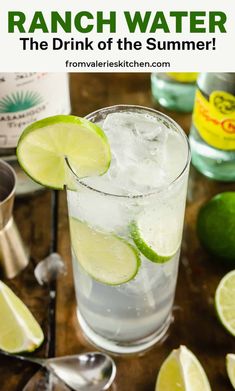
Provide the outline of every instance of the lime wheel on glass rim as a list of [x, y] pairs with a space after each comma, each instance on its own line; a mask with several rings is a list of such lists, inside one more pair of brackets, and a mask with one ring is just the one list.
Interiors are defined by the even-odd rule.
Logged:
[[24, 171], [35, 181], [45, 186], [57, 189], [63, 189], [68, 180], [66, 158], [79, 178], [94, 175], [102, 175], [108, 170], [111, 159], [111, 154], [108, 141], [102, 129], [96, 125], [83, 118], [73, 116], [61, 115], [43, 119], [29, 125], [23, 132], [19, 140], [17, 148], [17, 157], [20, 164]]

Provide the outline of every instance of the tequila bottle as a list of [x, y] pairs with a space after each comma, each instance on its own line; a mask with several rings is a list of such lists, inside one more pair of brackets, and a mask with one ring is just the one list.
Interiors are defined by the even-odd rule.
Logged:
[[34, 72], [22, 73], [0, 73], [0, 158], [8, 161], [13, 167], [17, 174], [17, 195], [22, 195], [31, 193], [42, 188], [30, 179], [20, 168], [17, 161], [15, 153], [17, 143], [22, 131], [28, 124], [45, 117], [58, 114], [69, 114], [70, 110], [70, 103], [68, 77], [66, 73], [38, 73]]

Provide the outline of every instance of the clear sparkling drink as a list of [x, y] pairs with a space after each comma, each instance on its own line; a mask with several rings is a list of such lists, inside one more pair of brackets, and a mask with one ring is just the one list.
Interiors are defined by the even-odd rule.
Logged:
[[[184, 214], [190, 153], [186, 136], [177, 124], [168, 117], [154, 110], [136, 106], [113, 106], [88, 115], [87, 119], [99, 125], [108, 137], [112, 154], [111, 166], [103, 176], [79, 179], [71, 172], [71, 190], [67, 190], [73, 258], [74, 278], [78, 307], [78, 316], [80, 324], [85, 334], [92, 343], [106, 350], [117, 353], [130, 353], [139, 352], [150, 347], [164, 335], [170, 323], [176, 283]], [[87, 252], [88, 256], [95, 258], [103, 254], [105, 265], [121, 255], [126, 250], [126, 257], [120, 267], [123, 271], [123, 281], [113, 285], [116, 275], [120, 273], [120, 269], [110, 267], [110, 281], [100, 282], [84, 270], [79, 254]], [[129, 256], [130, 250], [138, 259], [138, 270], [126, 279], [125, 271], [129, 266], [130, 260]], [[104, 247], [109, 245], [108, 251], [104, 251]], [[98, 271], [102, 278], [102, 270]], [[76, 227], [81, 230], [79, 234]]]

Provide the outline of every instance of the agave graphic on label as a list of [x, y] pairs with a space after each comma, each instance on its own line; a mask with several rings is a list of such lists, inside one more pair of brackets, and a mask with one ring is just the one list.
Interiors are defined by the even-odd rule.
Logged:
[[7, 95], [0, 99], [0, 113], [9, 113], [23, 111], [31, 108], [41, 103], [42, 103], [42, 97], [37, 92], [33, 91], [18, 91], [18, 92]]

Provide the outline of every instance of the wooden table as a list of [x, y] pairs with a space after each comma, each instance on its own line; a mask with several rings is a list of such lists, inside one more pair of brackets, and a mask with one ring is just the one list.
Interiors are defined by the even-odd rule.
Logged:
[[[232, 389], [227, 377], [225, 367], [225, 355], [229, 352], [235, 352], [235, 339], [227, 333], [216, 318], [213, 301], [216, 287], [221, 278], [229, 269], [225, 264], [219, 263], [202, 249], [198, 241], [195, 230], [195, 222], [199, 207], [213, 195], [225, 190], [235, 190], [235, 185], [215, 182], [204, 177], [191, 168], [180, 268], [173, 314], [174, 320], [165, 340], [141, 357], [123, 358], [115, 358], [118, 370], [115, 382], [111, 389], [113, 391], [154, 391], [155, 381], [160, 365], [172, 349], [184, 344], [196, 354], [206, 370], [214, 391], [228, 391]], [[50, 190], [33, 197], [16, 200], [15, 216], [22, 235], [30, 251], [32, 258], [30, 264], [22, 274], [13, 280], [7, 282], [29, 307], [43, 327], [46, 337], [48, 332], [48, 289], [38, 285], [33, 274], [35, 264], [49, 253], [51, 236], [50, 225]], [[101, 107], [121, 103], [135, 104], [153, 107], [150, 90], [150, 74], [99, 74], [71, 74], [72, 113], [82, 116]], [[67, 267], [67, 275], [60, 277], [57, 284], [56, 339], [56, 352], [57, 356], [94, 350], [82, 336], [75, 314], [75, 300], [71, 266], [71, 258], [65, 195], [62, 191], [59, 196], [58, 241], [58, 251], [65, 260]], [[36, 369], [34, 365], [19, 362], [11, 358], [0, 357], [0, 391], [21, 391], [27, 381]], [[190, 115], [171, 114], [188, 133], [191, 119]], [[45, 357], [48, 347], [47, 340], [35, 355]]]

